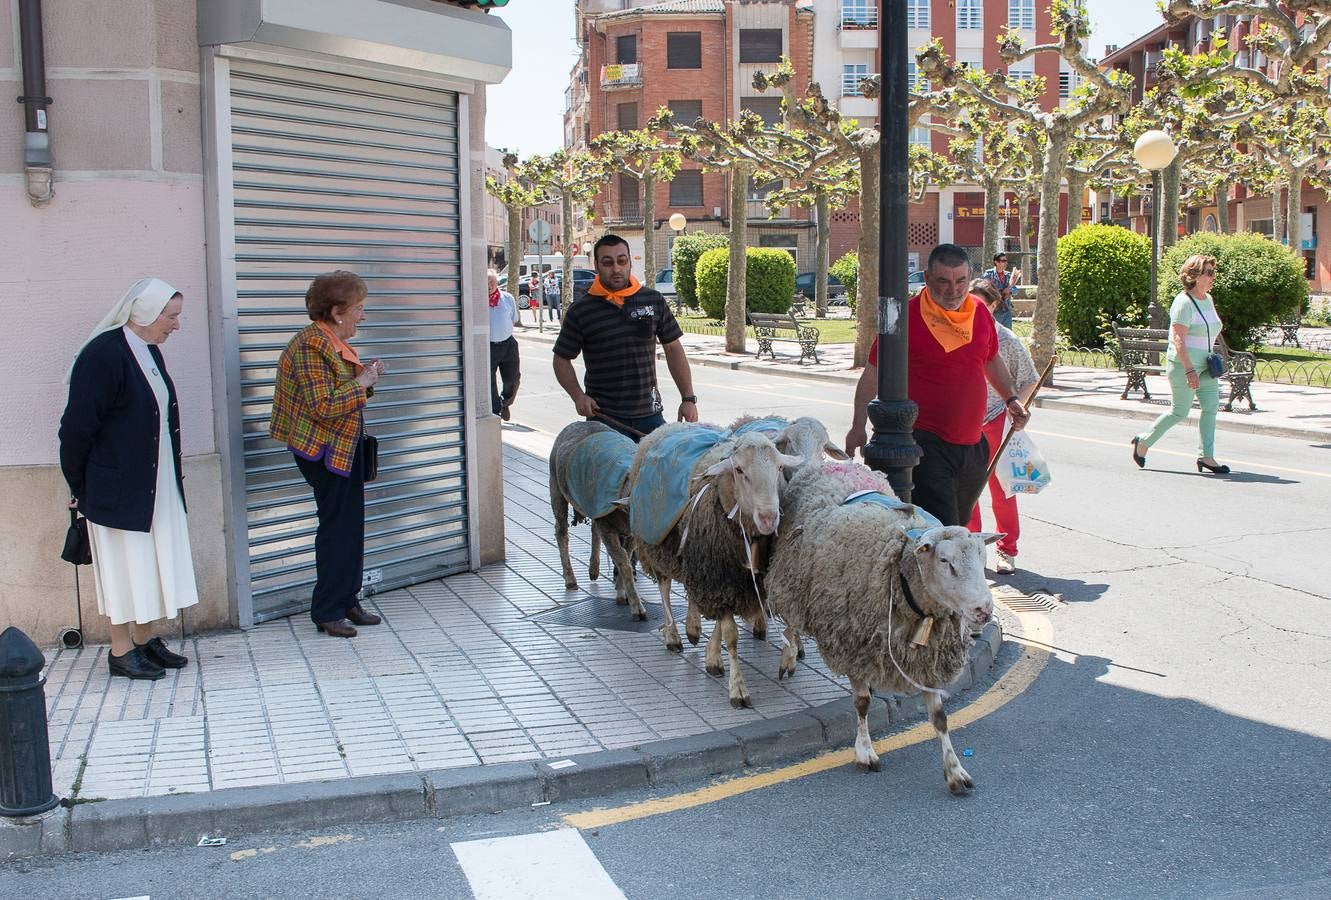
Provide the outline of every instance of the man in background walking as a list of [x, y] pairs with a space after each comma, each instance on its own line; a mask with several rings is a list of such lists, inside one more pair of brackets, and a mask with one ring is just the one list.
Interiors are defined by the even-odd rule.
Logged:
[[[514, 325], [519, 323], [517, 306], [513, 296], [498, 287], [498, 274], [492, 269], [487, 273], [491, 379], [492, 412], [506, 421], [510, 420], [510, 407], [515, 398], [520, 381], [519, 347], [513, 332]], [[496, 376], [502, 380], [502, 392], [498, 385]]]

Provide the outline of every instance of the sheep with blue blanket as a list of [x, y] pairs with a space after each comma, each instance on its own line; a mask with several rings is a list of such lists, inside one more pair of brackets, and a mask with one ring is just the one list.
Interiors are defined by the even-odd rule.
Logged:
[[992, 615], [992, 601], [984, 574], [985, 544], [998, 540], [1002, 535], [973, 534], [963, 527], [944, 527], [922, 510], [896, 500], [882, 475], [855, 464], [826, 462], [798, 469], [784, 491], [782, 523], [772, 553], [765, 584], [769, 605], [792, 629], [812, 637], [829, 669], [850, 679], [858, 721], [855, 760], [862, 768], [876, 770], [879, 762], [868, 733], [867, 714], [871, 691], [921, 692], [942, 747], [945, 777], [952, 793], [962, 793], [974, 786], [952, 747], [942, 706], [945, 686], [953, 682], [965, 664], [973, 633]]

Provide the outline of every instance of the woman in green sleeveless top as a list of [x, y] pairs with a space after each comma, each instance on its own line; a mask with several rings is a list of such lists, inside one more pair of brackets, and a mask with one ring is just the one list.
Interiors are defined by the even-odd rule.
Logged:
[[1195, 396], [1200, 404], [1198, 472], [1229, 473], [1229, 467], [1217, 463], [1214, 457], [1214, 439], [1219, 396], [1219, 382], [1207, 370], [1206, 359], [1223, 327], [1209, 292], [1216, 278], [1216, 259], [1210, 256], [1194, 255], [1186, 260], [1180, 270], [1180, 279], [1185, 289], [1175, 298], [1170, 311], [1170, 340], [1166, 355], [1165, 373], [1171, 386], [1172, 400], [1171, 410], [1157, 419], [1149, 433], [1135, 436], [1132, 440], [1134, 462], [1144, 469], [1146, 461], [1145, 451], [1155, 444], [1170, 428], [1186, 419]]

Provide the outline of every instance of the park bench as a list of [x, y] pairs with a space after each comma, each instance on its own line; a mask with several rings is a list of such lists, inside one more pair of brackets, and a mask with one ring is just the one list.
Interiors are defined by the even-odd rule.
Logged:
[[[1164, 375], [1164, 356], [1169, 344], [1169, 329], [1133, 328], [1114, 326], [1114, 332], [1118, 347], [1117, 356], [1120, 370], [1126, 374], [1127, 382], [1121, 398], [1127, 400], [1130, 392], [1141, 389], [1143, 400], [1151, 400], [1145, 379], [1147, 375]], [[1222, 336], [1218, 336], [1214, 348], [1226, 359], [1226, 373], [1220, 379], [1229, 383], [1229, 394], [1224, 410], [1232, 411], [1234, 400], [1247, 400], [1250, 410], [1257, 409], [1251, 393], [1251, 384], [1255, 376], [1255, 357], [1249, 353], [1231, 350]]]
[[1284, 346], [1291, 343], [1297, 348], [1301, 347], [1298, 331], [1301, 324], [1301, 313], [1297, 310], [1282, 320], [1261, 326], [1265, 332], [1273, 337], [1278, 334], [1280, 339], [1280, 345]]
[[804, 325], [792, 314], [748, 313], [749, 324], [753, 327], [759, 346], [757, 357], [761, 357], [765, 352], [773, 359], [777, 359], [773, 350], [773, 342], [786, 342], [797, 343], [801, 350], [800, 362], [803, 363], [806, 358], [812, 358], [815, 363], [820, 362], [816, 349], [820, 334], [817, 328]]

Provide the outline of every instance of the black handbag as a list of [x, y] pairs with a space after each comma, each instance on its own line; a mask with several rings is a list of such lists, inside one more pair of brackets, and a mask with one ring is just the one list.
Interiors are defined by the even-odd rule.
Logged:
[[64, 561], [77, 565], [88, 565], [92, 564], [92, 558], [86, 518], [78, 515], [77, 510], [71, 508], [69, 512], [70, 522], [60, 556]]
[[[1225, 374], [1226, 370], [1225, 358], [1220, 354], [1213, 351], [1207, 354], [1205, 361], [1208, 374], [1215, 378], [1219, 378]], [[1209, 334], [1209, 326], [1196, 300], [1190, 296], [1193, 304], [1199, 315], [1202, 319], [1207, 332], [1208, 346], [1213, 346]]]
[[378, 473], [378, 439], [374, 436], [363, 432], [361, 443], [361, 452], [363, 465], [364, 481], [369, 482], [376, 480]]

